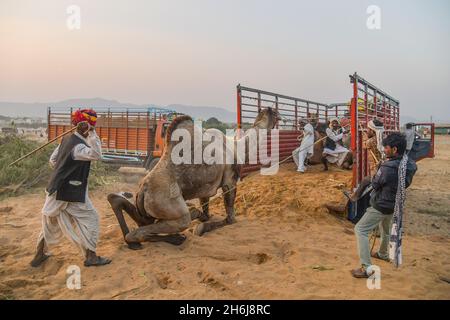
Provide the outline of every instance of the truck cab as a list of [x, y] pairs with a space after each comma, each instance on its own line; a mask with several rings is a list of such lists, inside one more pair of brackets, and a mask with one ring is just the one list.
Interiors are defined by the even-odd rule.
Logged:
[[411, 150], [408, 156], [415, 161], [421, 160], [425, 158], [434, 158], [434, 139], [435, 123], [414, 123], [413, 128], [415, 132], [415, 139]]

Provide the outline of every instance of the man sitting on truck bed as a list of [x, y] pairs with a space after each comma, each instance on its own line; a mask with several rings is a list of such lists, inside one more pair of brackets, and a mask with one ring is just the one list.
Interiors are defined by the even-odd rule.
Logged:
[[346, 169], [350, 169], [351, 164], [348, 155], [351, 154], [349, 150], [343, 146], [343, 141], [344, 133], [346, 133], [345, 128], [340, 128], [340, 126], [338, 118], [333, 118], [330, 122], [329, 126], [326, 130], [327, 136], [323, 152], [323, 156], [322, 160], [324, 165], [324, 171], [328, 170], [328, 162], [337, 164], [337, 166]]

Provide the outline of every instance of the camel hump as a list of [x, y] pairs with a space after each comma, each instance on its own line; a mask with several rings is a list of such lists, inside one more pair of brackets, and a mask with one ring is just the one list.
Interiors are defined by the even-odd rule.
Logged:
[[171, 123], [167, 129], [166, 135], [165, 140], [166, 138], [166, 145], [169, 145], [171, 141], [171, 138], [172, 134], [182, 122], [189, 121], [191, 121], [192, 123], [193, 119], [189, 116], [187, 115], [183, 115], [175, 118]]

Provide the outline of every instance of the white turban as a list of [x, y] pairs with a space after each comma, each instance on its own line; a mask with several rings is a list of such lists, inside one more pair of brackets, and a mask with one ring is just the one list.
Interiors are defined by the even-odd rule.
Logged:
[[384, 126], [383, 125], [379, 126], [376, 126], [373, 121], [374, 120], [372, 120], [368, 122], [367, 126], [374, 131], [375, 131], [376, 135], [377, 143], [377, 147], [381, 154], [383, 154], [384, 149], [382, 143], [383, 138]]
[[329, 120], [330, 121], [329, 124], [329, 128], [333, 129], [332, 128], [332, 124], [335, 120], [336, 121], [339, 123], [340, 122], [338, 118], [336, 117], [334, 117]]

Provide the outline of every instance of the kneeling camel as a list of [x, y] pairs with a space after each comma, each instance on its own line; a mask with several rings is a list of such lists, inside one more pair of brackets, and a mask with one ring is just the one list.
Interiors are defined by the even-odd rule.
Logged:
[[[171, 141], [172, 133], [177, 129], [185, 129], [194, 137], [194, 122], [190, 116], [181, 116], [174, 119], [166, 131], [166, 145], [163, 155], [158, 163], [142, 180], [135, 198], [135, 205], [129, 200], [134, 196], [126, 193], [109, 194], [108, 199], [117, 218], [125, 240], [130, 249], [141, 249], [141, 242], [149, 242], [164, 241], [178, 246], [185, 241], [185, 236], [180, 233], [187, 229], [193, 219], [198, 219], [203, 222], [196, 227], [195, 234], [200, 236], [205, 233], [235, 222], [234, 204], [236, 195], [236, 188], [239, 177], [240, 165], [235, 162], [231, 164], [175, 164], [171, 158], [172, 151], [178, 142]], [[278, 112], [270, 108], [260, 110], [253, 125], [254, 130], [262, 130], [273, 129], [280, 118]], [[209, 199], [217, 194], [221, 187], [227, 216], [223, 221], [209, 221]], [[127, 212], [132, 219], [137, 223], [138, 228], [130, 232], [123, 215], [123, 211]], [[199, 199], [202, 207], [202, 211], [187, 205], [186, 200]], [[245, 135], [240, 139], [245, 139], [246, 160], [248, 158], [249, 138]], [[223, 136], [224, 148], [226, 148], [226, 137], [217, 129], [215, 133]], [[204, 141], [201, 146], [203, 151], [207, 145]], [[235, 146], [239, 139], [234, 139]], [[234, 159], [237, 158], [235, 147]]]

